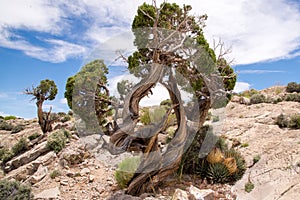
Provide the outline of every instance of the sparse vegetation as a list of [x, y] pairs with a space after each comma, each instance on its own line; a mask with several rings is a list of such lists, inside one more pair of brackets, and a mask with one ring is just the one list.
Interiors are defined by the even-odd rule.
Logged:
[[132, 157], [126, 158], [120, 163], [119, 162], [118, 168], [115, 173], [115, 178], [118, 184], [121, 188], [126, 188], [129, 181], [130, 181], [138, 167], [140, 163], [141, 162], [140, 157], [134, 156], [136, 157]]
[[247, 143], [243, 143], [242, 142], [241, 147], [245, 148], [249, 146], [249, 144]]
[[251, 96], [250, 99], [250, 104], [257, 104], [266, 102], [266, 97], [262, 94], [255, 94]]
[[141, 123], [143, 123], [145, 125], [149, 125], [151, 121], [150, 116], [149, 108], [143, 108], [142, 110], [142, 114], [140, 118]]
[[28, 150], [28, 143], [26, 139], [27, 138], [21, 138], [12, 148], [12, 152], [14, 155], [15, 156], [19, 155], [27, 150]]
[[218, 122], [220, 120], [219, 117], [220, 116], [213, 116], [212, 118], [212, 122]]
[[61, 175], [60, 171], [56, 169], [54, 170], [50, 173], [50, 178], [53, 179]]
[[253, 164], [257, 163], [261, 158], [260, 155], [255, 155], [253, 158]]
[[11, 116], [6, 116], [5, 115], [4, 120], [13, 120], [17, 118], [18, 117], [14, 116], [10, 115]]
[[55, 132], [50, 135], [47, 140], [47, 146], [56, 153], [60, 152], [65, 146], [67, 139], [66, 132], [68, 131], [62, 130]]
[[254, 89], [250, 89], [250, 90], [245, 91], [239, 94], [241, 95], [238, 96], [243, 96], [244, 97], [249, 98], [255, 94], [258, 94], [258, 91]]
[[28, 136], [28, 138], [30, 141], [35, 139], [39, 137], [40, 135], [40, 134], [36, 132], [32, 134], [33, 135]]
[[0, 148], [0, 160], [4, 163], [5, 163], [13, 158], [14, 154], [13, 155], [12, 151], [5, 147], [1, 147], [3, 148]]
[[285, 101], [289, 101], [300, 102], [300, 94], [298, 93], [288, 93], [290, 94], [286, 94], [284, 98]]
[[299, 93], [300, 91], [300, 84], [298, 84], [295, 82], [291, 82], [289, 83], [288, 84], [286, 90], [288, 93], [292, 93], [295, 92]]
[[13, 129], [13, 125], [8, 123], [5, 121], [0, 121], [0, 130], [12, 131], [11, 130]]
[[19, 124], [15, 126], [14, 125], [11, 131], [11, 133], [17, 133], [23, 130], [24, 130], [24, 125]]
[[32, 195], [30, 186], [22, 184], [17, 181], [11, 180], [7, 180], [3, 179], [5, 180], [0, 180], [0, 199], [5, 200], [32, 200], [33, 198], [33, 193]]
[[300, 114], [296, 114], [288, 115], [280, 114], [277, 118], [276, 120], [276, 124], [281, 128], [285, 128], [300, 129]]
[[254, 189], [254, 184], [252, 182], [248, 181], [245, 185], [245, 191], [249, 193]]

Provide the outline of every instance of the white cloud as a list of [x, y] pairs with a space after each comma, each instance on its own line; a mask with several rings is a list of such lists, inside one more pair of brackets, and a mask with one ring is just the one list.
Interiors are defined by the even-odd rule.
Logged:
[[238, 74], [258, 74], [273, 73], [284, 73], [284, 71], [274, 70], [242, 70], [238, 71]]
[[235, 87], [233, 91], [237, 93], [239, 93], [244, 91], [249, 90], [251, 85], [249, 83], [243, 82], [236, 82], [236, 83]]
[[63, 98], [58, 101], [62, 104], [67, 104], [67, 99], [65, 98]]
[[[27, 55], [46, 61], [53, 62], [62, 62], [71, 57], [85, 54], [87, 48], [93, 48], [93, 45], [101, 43], [121, 32], [130, 29], [132, 21], [136, 13], [137, 7], [143, 3], [138, 0], [131, 0], [130, 2], [119, 0], [106, 1], [92, 0], [72, 0], [62, 1], [56, 0], [52, 1], [26, 0], [21, 1], [13, 0], [0, 2], [0, 46], [14, 49], [22, 51]], [[213, 0], [209, 1], [201, 0], [177, 0], [176, 3], [180, 5], [187, 4], [192, 5], [193, 9], [190, 13], [198, 15], [208, 14], [207, 26], [204, 30], [205, 34], [210, 42], [214, 39], [221, 38], [227, 46], [232, 46], [232, 54], [229, 56], [235, 59], [236, 64], [246, 64], [281, 59], [285, 59], [299, 56], [300, 36], [300, 18], [299, 5], [292, 4], [289, 0], [279, 0], [271, 3], [266, 0], [240, 1], [234, 0]], [[48, 48], [31, 43], [28, 38], [18, 32], [18, 30], [33, 31], [40, 33], [45, 33], [49, 35], [41, 40], [47, 43]], [[83, 28], [80, 33], [82, 35], [78, 35], [74, 26], [80, 23]], [[75, 38], [77, 39], [75, 44], [70, 40]], [[62, 43], [67, 37], [69, 42]], [[60, 35], [65, 37], [57, 39]], [[151, 0], [145, 1], [151, 4]], [[159, 4], [163, 1], [161, 0], [157, 3]]]
[[0, 111], [0, 116], [6, 117], [4, 116], [8, 116], [10, 115], [4, 112]]

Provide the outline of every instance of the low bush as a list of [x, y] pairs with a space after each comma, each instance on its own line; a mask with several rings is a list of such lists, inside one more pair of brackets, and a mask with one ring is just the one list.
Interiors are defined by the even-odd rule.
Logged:
[[253, 158], [253, 164], [257, 163], [261, 158], [260, 155], [255, 155]]
[[145, 125], [149, 125], [151, 122], [149, 108], [143, 108], [142, 110], [142, 114], [140, 118], [141, 123], [143, 123]]
[[239, 96], [243, 96], [244, 97], [249, 98], [255, 94], [258, 94], [258, 91], [254, 89], [250, 89], [250, 90], [245, 91], [239, 94]]
[[28, 143], [26, 139], [25, 138], [21, 138], [12, 148], [12, 152], [14, 155], [15, 156], [19, 155], [27, 150], [28, 150]]
[[24, 125], [19, 124], [15, 126], [14, 125], [11, 131], [11, 133], [17, 133], [23, 130], [24, 130]]
[[39, 137], [40, 135], [40, 134], [36, 132], [32, 134], [33, 135], [28, 136], [28, 139], [31, 141]]
[[250, 182], [247, 182], [245, 185], [245, 190], [248, 194], [249, 193], [254, 189], [254, 184]]
[[0, 180], [0, 199], [3, 200], [31, 200], [33, 199], [33, 195], [31, 192], [31, 187], [27, 185], [24, 185], [18, 182], [19, 181]]
[[12, 151], [5, 147], [1, 147], [3, 148], [0, 148], [0, 160], [4, 163], [5, 163], [13, 158], [14, 155], [13, 155]]
[[0, 130], [12, 131], [11, 130], [13, 129], [13, 125], [8, 123], [4, 121], [3, 121], [1, 122], [0, 123]]
[[66, 135], [65, 130], [62, 130], [55, 132], [50, 135], [47, 140], [47, 146], [56, 153], [60, 152], [65, 146], [67, 140], [67, 136]]
[[58, 170], [53, 170], [50, 174], [50, 178], [53, 179], [61, 175], [60, 171]]
[[6, 116], [5, 115], [4, 120], [13, 120], [17, 118], [16, 116]]
[[66, 116], [62, 117], [60, 121], [63, 123], [64, 123], [71, 120], [71, 116], [69, 115], [64, 115]]
[[289, 93], [291, 94], [286, 94], [284, 98], [285, 101], [289, 101], [300, 102], [300, 94], [296, 93]]
[[300, 114], [295, 114], [291, 116], [290, 119], [288, 126], [290, 128], [296, 129], [300, 129]]
[[287, 91], [289, 93], [297, 92], [298, 94], [300, 91], [300, 84], [298, 84], [295, 82], [291, 82], [287, 84], [286, 92]]
[[141, 162], [140, 157], [135, 156], [133, 157], [125, 158], [120, 164], [119, 162], [118, 168], [115, 173], [115, 178], [118, 184], [121, 188], [126, 188], [129, 181], [130, 181], [138, 167], [140, 163]]
[[266, 102], [266, 97], [262, 94], [255, 94], [251, 96], [250, 99], [250, 104], [257, 104]]

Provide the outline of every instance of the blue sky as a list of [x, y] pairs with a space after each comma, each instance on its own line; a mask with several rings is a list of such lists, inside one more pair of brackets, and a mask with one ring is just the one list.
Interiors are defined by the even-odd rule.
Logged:
[[[43, 104], [46, 111], [51, 105], [54, 112], [69, 111], [63, 95], [67, 78], [75, 74], [97, 48], [104, 48], [110, 43], [110, 53], [117, 49], [118, 43], [111, 45], [118, 34], [128, 32], [133, 18], [137, 9], [144, 1], [138, 0], [125, 1], [121, 0], [50, 0], [12, 0], [6, 1], [0, 0], [0, 65], [1, 69], [0, 78], [0, 115], [14, 115], [26, 118], [32, 118], [36, 116], [36, 107], [34, 102], [30, 101], [30, 97], [21, 93], [25, 88], [38, 85], [41, 79], [53, 79], [58, 86], [59, 92], [55, 100]], [[199, 15], [206, 13], [208, 15], [207, 26], [204, 31], [207, 38], [211, 45], [214, 40], [222, 40], [228, 48], [233, 49], [228, 58], [234, 59], [233, 66], [239, 76], [236, 91], [240, 91], [251, 88], [261, 89], [275, 85], [285, 85], [291, 81], [300, 82], [300, 2], [296, 0], [278, 0], [274, 1], [262, 0], [245, 1], [233, 0], [182, 0], [172, 1], [167, 2], [175, 2], [180, 5], [189, 4], [193, 7], [192, 14]], [[110, 67], [109, 77], [112, 83], [124, 74], [123, 68], [112, 66], [112, 57], [108, 58], [100, 51], [99, 55]]]

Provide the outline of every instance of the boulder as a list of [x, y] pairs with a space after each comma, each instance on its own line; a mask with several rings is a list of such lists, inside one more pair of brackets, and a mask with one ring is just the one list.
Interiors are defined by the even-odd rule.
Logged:
[[183, 190], [177, 188], [174, 193], [172, 199], [173, 200], [189, 200], [187, 192]]
[[31, 183], [34, 184], [40, 181], [46, 176], [48, 172], [48, 168], [44, 166], [40, 165], [36, 172], [35, 172], [33, 176], [32, 176], [27, 180]]
[[51, 188], [43, 191], [35, 195], [34, 194], [34, 199], [37, 200], [47, 200], [60, 199], [60, 192], [58, 187], [53, 187], [55, 188]]

